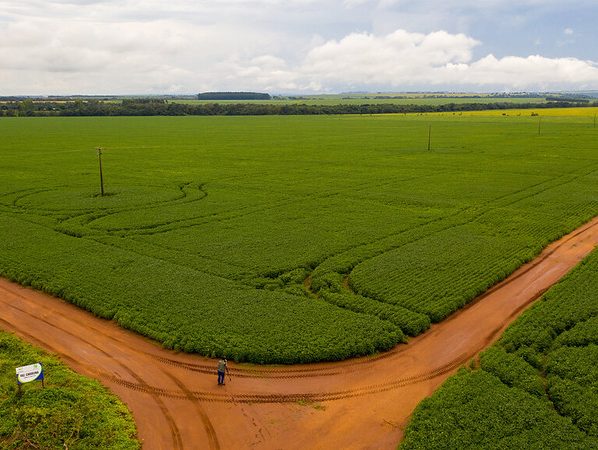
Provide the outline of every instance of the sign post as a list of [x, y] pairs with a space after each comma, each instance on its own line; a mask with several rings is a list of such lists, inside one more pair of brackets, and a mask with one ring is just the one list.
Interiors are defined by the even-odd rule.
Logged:
[[18, 395], [21, 396], [21, 386], [22, 384], [34, 381], [42, 381], [42, 387], [45, 387], [44, 382], [44, 375], [43, 368], [41, 363], [36, 363], [30, 365], [18, 367], [16, 369], [16, 374], [18, 390]]

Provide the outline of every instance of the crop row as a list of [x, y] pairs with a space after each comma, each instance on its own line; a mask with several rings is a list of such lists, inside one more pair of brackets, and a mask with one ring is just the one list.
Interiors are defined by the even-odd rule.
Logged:
[[390, 322], [396, 325], [404, 332], [409, 335], [414, 336], [422, 333], [430, 327], [430, 319], [426, 316], [398, 306], [387, 304], [365, 297], [348, 293], [336, 293], [328, 291], [321, 291], [320, 293], [323, 299], [330, 303], [342, 308], [350, 310], [355, 312], [368, 314]]
[[[359, 293], [387, 303], [396, 304], [428, 316], [435, 322], [441, 320], [504, 278], [523, 263], [531, 259], [551, 240], [556, 239], [563, 234], [563, 223], [568, 227], [579, 225], [589, 219], [586, 210], [578, 204], [580, 194], [572, 194], [571, 201], [555, 201], [555, 209], [548, 214], [544, 211], [534, 212], [533, 204], [544, 203], [547, 199], [556, 197], [554, 192], [534, 196], [535, 202], [518, 206], [526, 211], [526, 216], [504, 209], [486, 212], [479, 218], [466, 224], [438, 232], [364, 262], [354, 269], [350, 277], [352, 287]], [[434, 273], [434, 278], [429, 278], [428, 273]], [[577, 189], [576, 185], [568, 188]], [[587, 191], [580, 195], [588, 195]], [[500, 233], [501, 228], [506, 230]]]

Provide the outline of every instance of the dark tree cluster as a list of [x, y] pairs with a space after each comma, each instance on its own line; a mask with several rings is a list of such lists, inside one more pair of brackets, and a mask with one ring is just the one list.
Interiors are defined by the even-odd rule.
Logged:
[[201, 93], [197, 95], [197, 100], [269, 100], [273, 97], [266, 93], [246, 92], [207, 92], [205, 93]]
[[591, 101], [590, 100], [586, 98], [576, 97], [560, 97], [548, 96], [547, 98], [546, 96], [546, 101], [551, 102], [560, 102], [579, 103], [588, 103]]

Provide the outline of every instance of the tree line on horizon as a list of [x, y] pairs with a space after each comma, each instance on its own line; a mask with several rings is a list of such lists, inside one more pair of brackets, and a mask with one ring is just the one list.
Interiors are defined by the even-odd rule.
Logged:
[[0, 103], [0, 116], [5, 117], [31, 116], [36, 117], [63, 116], [184, 116], [188, 115], [209, 116], [277, 115], [328, 115], [351, 114], [425, 113], [442, 112], [459, 112], [489, 110], [520, 109], [536, 109], [598, 106], [598, 102], [581, 103], [572, 101], [552, 101], [545, 103], [527, 103], [515, 104], [511, 102], [479, 103], [451, 103], [435, 105], [401, 104], [348, 104], [326, 105], [247, 103], [215, 103], [193, 104], [172, 103], [162, 99], [125, 99], [120, 102], [106, 102], [92, 99], [61, 102], [49, 101], [35, 101], [27, 99], [22, 101], [13, 101]]

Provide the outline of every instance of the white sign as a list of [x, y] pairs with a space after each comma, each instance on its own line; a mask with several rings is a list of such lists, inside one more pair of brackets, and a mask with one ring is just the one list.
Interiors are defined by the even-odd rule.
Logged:
[[25, 383], [37, 380], [38, 379], [43, 379], [43, 372], [42, 365], [38, 363], [33, 364], [16, 368], [17, 379], [20, 384]]

